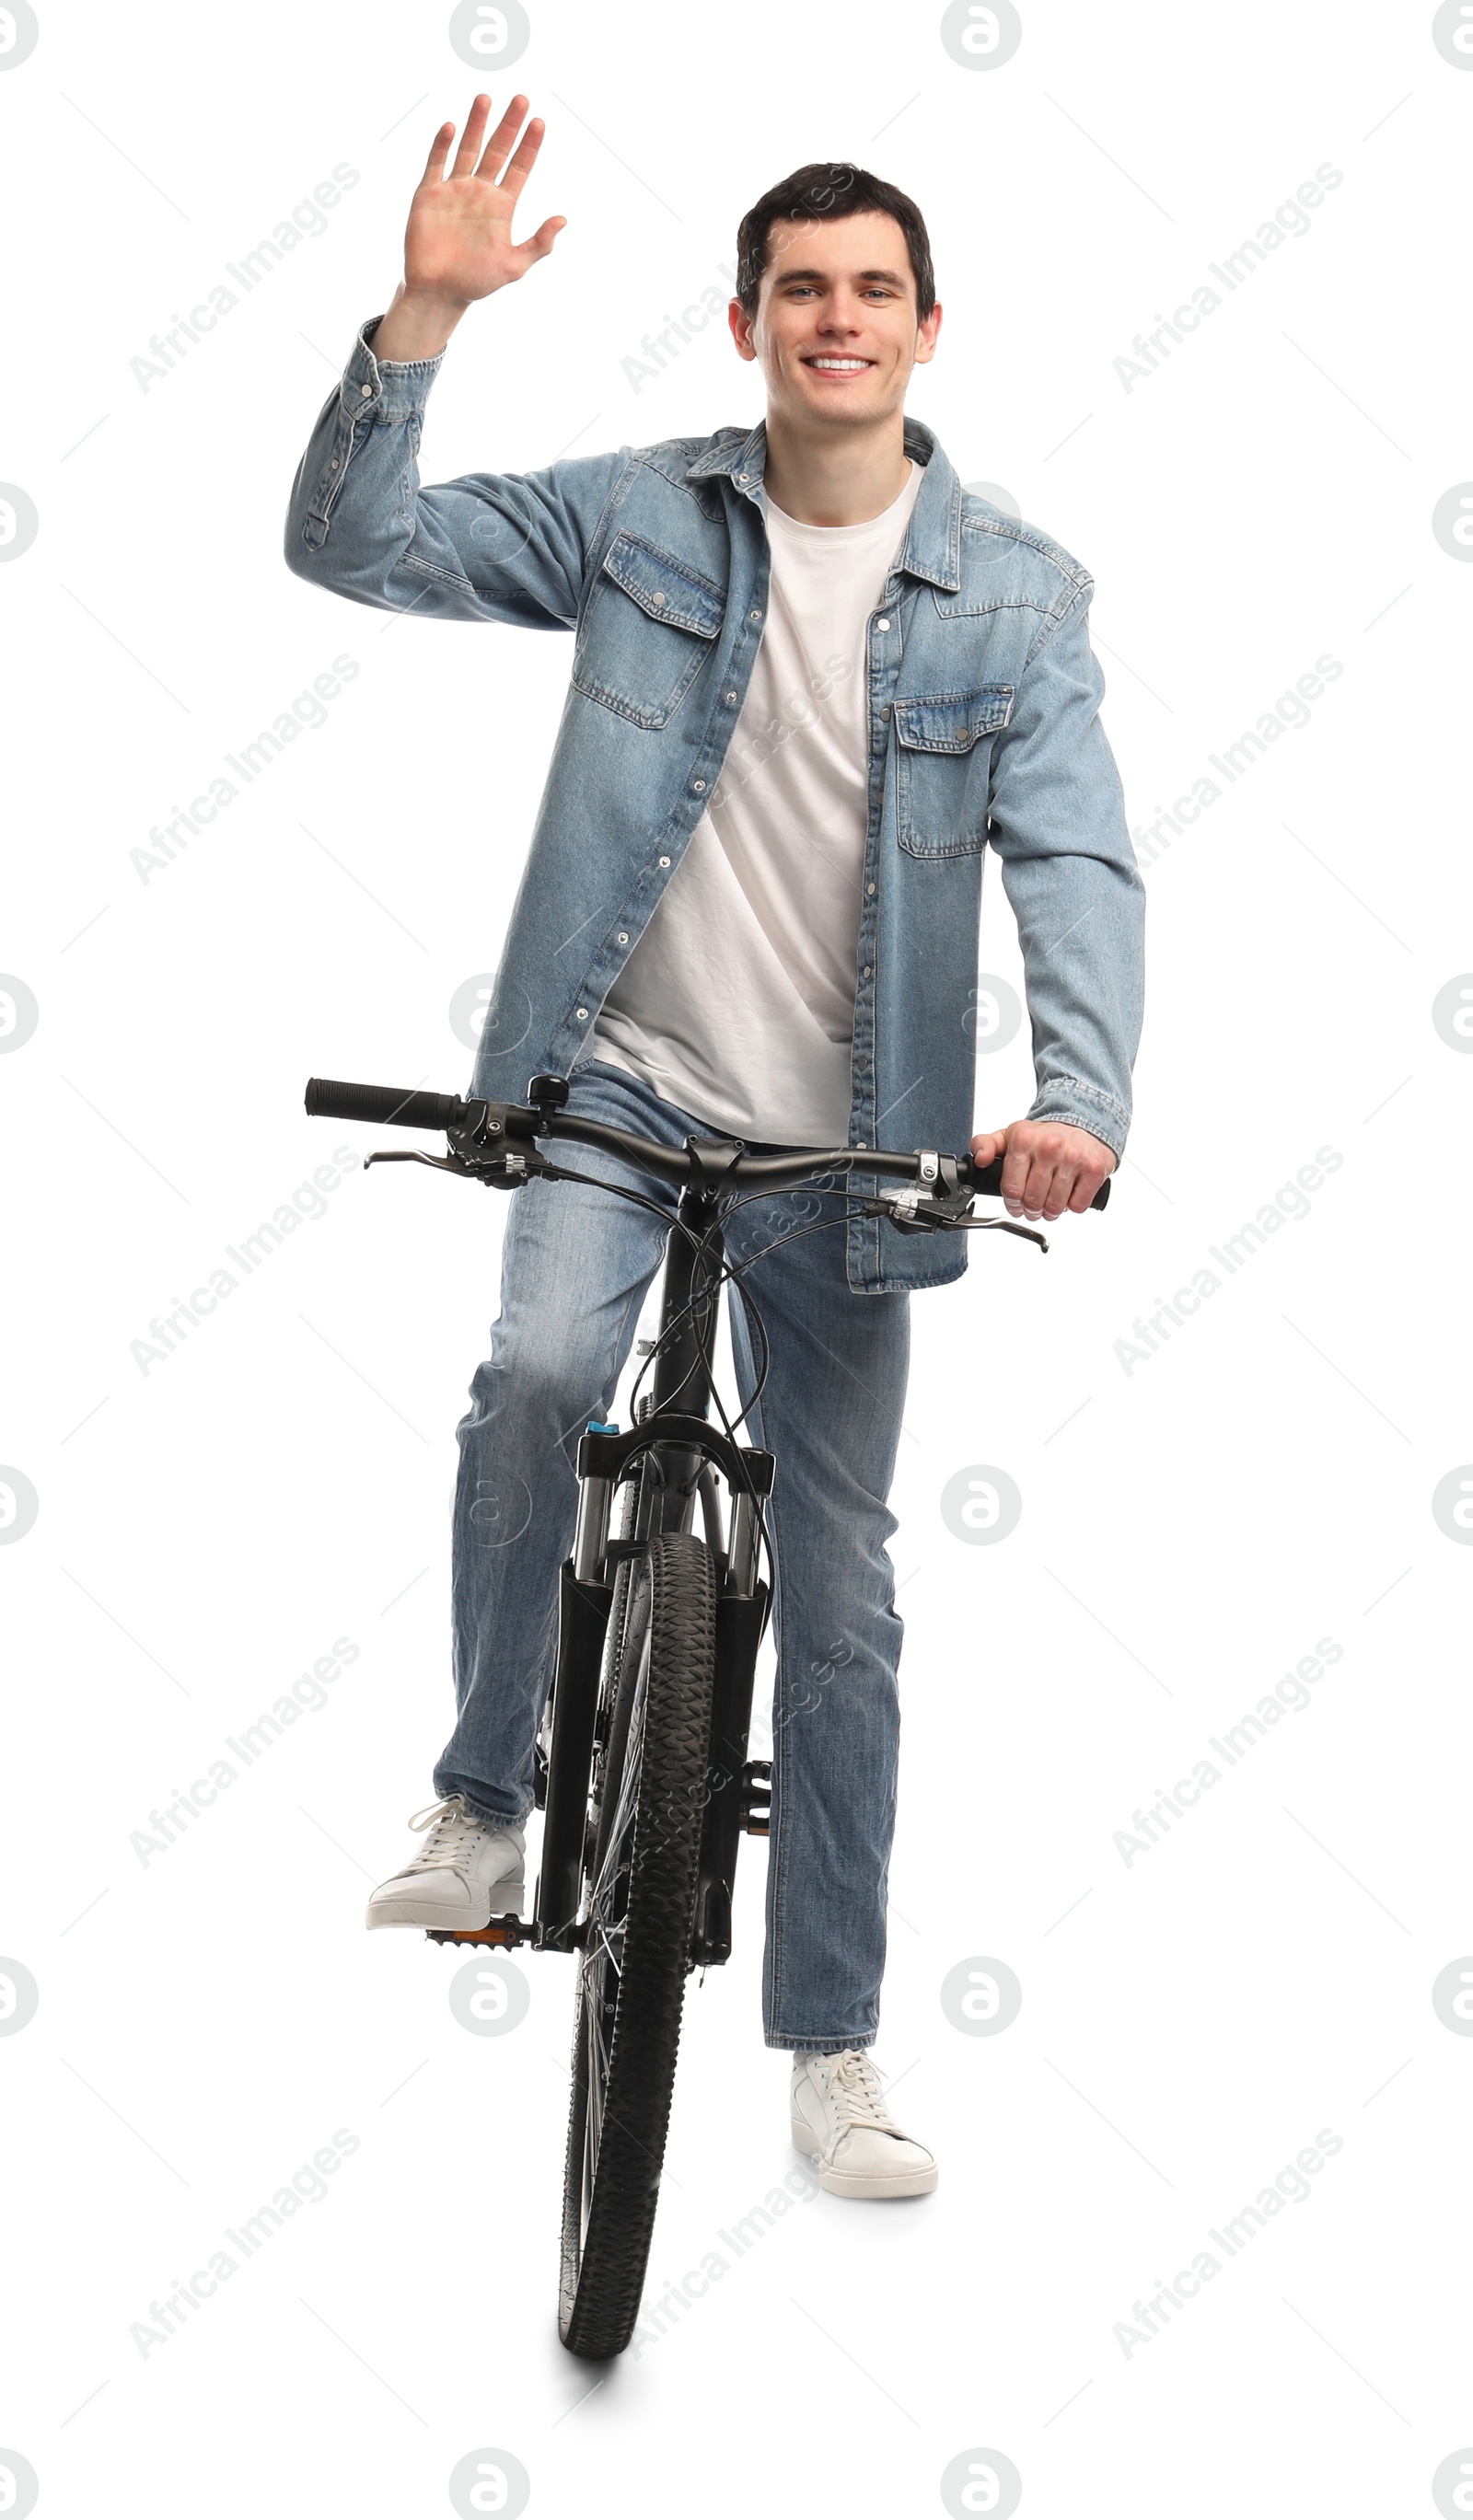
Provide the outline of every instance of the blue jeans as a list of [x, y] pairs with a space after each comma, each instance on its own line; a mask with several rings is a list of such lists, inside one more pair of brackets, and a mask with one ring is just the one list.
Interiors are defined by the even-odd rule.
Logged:
[[[772, 1789], [762, 2005], [768, 2046], [833, 2051], [874, 2043], [883, 1969], [898, 1735], [897, 1671], [901, 1633], [887, 1544], [897, 1527], [886, 1501], [894, 1469], [908, 1365], [908, 1295], [850, 1291], [842, 1226], [805, 1237], [760, 1260], [746, 1281], [766, 1325], [771, 1366], [750, 1437], [777, 1455], [777, 1482], [768, 1517], [776, 1560]], [[452, 1610], [458, 1722], [435, 1774], [436, 1789], [503, 1823], [524, 1820], [532, 1802], [533, 1745], [554, 1662], [558, 1570], [571, 1549], [576, 1500], [575, 1447], [590, 1418], [607, 1418], [649, 1284], [661, 1264], [677, 1194], [600, 1150], [558, 1144], [556, 1158], [587, 1176], [636, 1186], [658, 1203], [661, 1217], [596, 1189], [534, 1180], [512, 1194], [502, 1259], [501, 1311], [457, 1432], [460, 1456], [453, 1523]], [[675, 1146], [703, 1126], [614, 1066], [590, 1061], [575, 1074], [570, 1107]], [[843, 1214], [841, 1197], [802, 1192], [758, 1199], [736, 1213], [726, 1234], [729, 1257], [743, 1260], [820, 1213]], [[743, 1404], [756, 1383], [748, 1328], [732, 1290], [730, 1317]]]

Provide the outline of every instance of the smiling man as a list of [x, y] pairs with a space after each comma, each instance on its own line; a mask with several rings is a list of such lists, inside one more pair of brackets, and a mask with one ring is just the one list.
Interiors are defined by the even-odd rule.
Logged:
[[[932, 432], [903, 413], [912, 373], [935, 357], [942, 329], [925, 222], [907, 196], [852, 164], [807, 166], [769, 190], [740, 223], [731, 339], [766, 390], [758, 425], [422, 487], [417, 464], [426, 397], [464, 312], [551, 252], [561, 217], [515, 246], [511, 218], [543, 135], [519, 95], [487, 140], [490, 99], [478, 96], [450, 161], [454, 124], [438, 130], [407, 222], [404, 277], [387, 313], [365, 323], [295, 481], [285, 549], [298, 575], [357, 602], [435, 616], [575, 633], [570, 691], [474, 1069], [474, 1095], [514, 1101], [536, 1070], [569, 1075], [574, 1107], [668, 1144], [713, 1131], [758, 1148], [924, 1146], [1000, 1157], [1007, 1208], [1035, 1220], [1085, 1209], [1124, 1148], [1140, 1014], [1142, 903], [1086, 630], [1091, 579], [1053, 540], [964, 490]], [[771, 1249], [751, 1274], [771, 1355], [753, 1428], [781, 1463], [772, 1510], [778, 1641], [763, 2010], [766, 2043], [792, 2052], [791, 2130], [831, 2192], [858, 2198], [925, 2193], [937, 2184], [935, 2157], [891, 2115], [875, 2061], [898, 1734], [890, 1490], [905, 1389], [909, 1293], [958, 1277], [966, 1243], [860, 1216]], [[662, 1219], [595, 1190], [533, 1182], [517, 1193], [504, 1237], [500, 1314], [459, 1432], [451, 1596], [458, 1723], [437, 1766], [422, 1850], [370, 1899], [368, 1924], [473, 1928], [518, 1900], [559, 1569], [573, 1535], [577, 1436], [609, 1408], [666, 1236]], [[985, 849], [995, 852], [1022, 941], [1037, 1088], [1027, 1116], [972, 1136], [979, 892]], [[762, 1200], [731, 1221], [733, 1260], [781, 1244], [792, 1211]], [[744, 1403], [758, 1379], [741, 1314], [732, 1334]], [[639, 1188], [625, 1166], [600, 1153], [580, 1169]]]

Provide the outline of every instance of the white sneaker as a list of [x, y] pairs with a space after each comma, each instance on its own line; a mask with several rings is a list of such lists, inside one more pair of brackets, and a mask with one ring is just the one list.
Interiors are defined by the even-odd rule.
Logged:
[[411, 1818], [411, 1828], [430, 1831], [423, 1846], [404, 1868], [372, 1892], [364, 1919], [368, 1927], [401, 1925], [469, 1932], [487, 1926], [492, 1913], [520, 1912], [525, 1895], [525, 1833], [519, 1824], [493, 1825], [471, 1813], [458, 1793]]
[[901, 2197], [929, 2193], [937, 2187], [939, 2172], [935, 2158], [926, 2147], [906, 2136], [894, 2119], [885, 2100], [879, 2075], [869, 2050], [851, 2049], [835, 2054], [800, 2050], [795, 2057], [791, 2089], [792, 2137], [796, 2147], [815, 2160], [820, 2186], [832, 2194], [865, 2198]]

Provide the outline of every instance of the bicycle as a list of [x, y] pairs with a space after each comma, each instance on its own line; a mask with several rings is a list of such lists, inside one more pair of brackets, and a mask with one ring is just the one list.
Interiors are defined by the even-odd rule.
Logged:
[[[556, 1657], [533, 1762], [545, 1827], [531, 1920], [506, 1912], [476, 1932], [430, 1931], [434, 1941], [564, 1952], [578, 1956], [572, 2097], [564, 2184], [559, 2336], [575, 2356], [603, 2360], [623, 2351], [634, 2329], [653, 2232], [667, 2131], [687, 1974], [728, 1958], [739, 1837], [768, 1834], [771, 1763], [747, 1759], [755, 1665], [771, 1603], [771, 1552], [763, 1509], [777, 1472], [774, 1455], [737, 1439], [766, 1381], [765, 1336], [745, 1278], [764, 1252], [734, 1265], [724, 1253], [723, 1223], [739, 1200], [873, 1176], [874, 1192], [841, 1191], [842, 1212], [799, 1225], [783, 1241], [862, 1216], [887, 1218], [903, 1233], [1002, 1230], [1048, 1249], [1046, 1237], [1009, 1219], [973, 1216], [973, 1197], [998, 1193], [1001, 1170], [932, 1150], [803, 1149], [753, 1157], [738, 1141], [693, 1135], [677, 1149], [569, 1111], [567, 1079], [536, 1075], [522, 1105], [311, 1078], [304, 1099], [308, 1115], [444, 1132], [448, 1153], [385, 1148], [364, 1162], [412, 1161], [511, 1192], [532, 1179], [591, 1181], [555, 1163], [536, 1142], [568, 1140], [612, 1151], [681, 1192], [667, 1245], [659, 1320], [627, 1432], [594, 1420], [578, 1442], [578, 1504], [572, 1554], [561, 1567]], [[733, 1422], [715, 1390], [713, 1353], [720, 1287], [735, 1285], [760, 1357], [753, 1398]], [[597, 1183], [614, 1194], [656, 1205], [626, 1186]]]

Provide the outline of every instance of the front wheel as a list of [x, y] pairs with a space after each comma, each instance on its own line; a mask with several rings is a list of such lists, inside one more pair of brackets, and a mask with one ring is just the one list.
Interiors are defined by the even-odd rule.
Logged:
[[599, 1797], [578, 1988], [564, 2201], [560, 2335], [572, 2353], [600, 2360], [623, 2351], [635, 2326], [653, 2231], [671, 2097], [692, 1932], [710, 1752], [717, 1575], [710, 1550], [690, 1534], [655, 1535], [634, 1566]]

